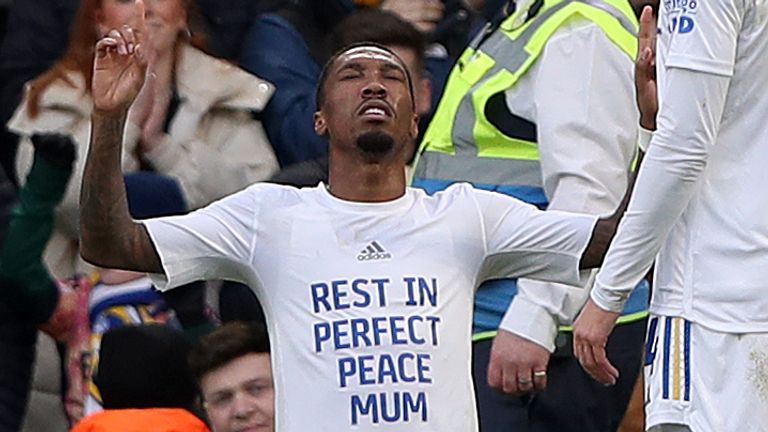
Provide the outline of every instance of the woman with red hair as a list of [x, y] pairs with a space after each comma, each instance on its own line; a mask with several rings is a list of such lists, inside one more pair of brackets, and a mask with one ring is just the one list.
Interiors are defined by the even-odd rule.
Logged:
[[46, 262], [55, 276], [64, 277], [88, 269], [77, 256], [78, 201], [83, 164], [90, 137], [90, 119], [92, 108], [90, 92], [95, 43], [111, 29], [138, 23], [142, 13], [145, 18], [145, 51], [149, 60], [148, 77], [139, 97], [131, 108], [125, 134], [123, 170], [127, 172], [147, 168], [178, 179], [189, 208], [195, 209], [270, 176], [277, 168], [277, 161], [260, 123], [253, 119], [252, 112], [261, 111], [275, 90], [272, 85], [226, 62], [214, 58], [204, 53], [199, 35], [189, 31], [191, 9], [190, 0], [83, 0], [73, 26], [69, 47], [63, 57], [48, 71], [28, 84], [25, 98], [9, 123], [9, 129], [22, 136], [17, 159], [18, 180], [23, 180], [31, 167], [33, 150], [30, 139], [33, 134], [57, 134], [69, 136], [76, 143], [78, 160], [73, 177], [57, 216], [57, 227], [46, 252]]

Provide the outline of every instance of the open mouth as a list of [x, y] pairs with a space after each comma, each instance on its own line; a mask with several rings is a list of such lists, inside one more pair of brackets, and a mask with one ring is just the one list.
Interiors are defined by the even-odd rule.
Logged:
[[366, 120], [373, 121], [385, 121], [393, 116], [392, 110], [386, 102], [380, 101], [370, 101], [363, 103], [359, 110], [358, 114]]

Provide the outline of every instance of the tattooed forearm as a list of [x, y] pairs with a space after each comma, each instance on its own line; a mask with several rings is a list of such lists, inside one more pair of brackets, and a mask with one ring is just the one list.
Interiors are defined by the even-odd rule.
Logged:
[[130, 216], [121, 169], [122, 138], [126, 119], [126, 115], [105, 115], [95, 112], [92, 117], [91, 140], [84, 171], [80, 201], [81, 254], [86, 260], [102, 267], [117, 268], [149, 272], [162, 272], [159, 258], [143, 225], [134, 222]]

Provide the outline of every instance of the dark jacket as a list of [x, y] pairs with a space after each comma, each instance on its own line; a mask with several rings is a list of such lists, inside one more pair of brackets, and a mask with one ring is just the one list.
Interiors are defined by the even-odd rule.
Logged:
[[[5, 303], [0, 302], [0, 354], [0, 432], [14, 432], [19, 431], [23, 422], [30, 393], [36, 348], [37, 332], [34, 325], [17, 320], [15, 315]], [[15, 189], [0, 166], [0, 243], [5, 236], [11, 210], [15, 203]], [[0, 291], [8, 288], [0, 281]]]
[[[15, 432], [20, 430], [24, 419], [31, 388], [32, 376], [36, 350], [37, 331], [34, 325], [9, 319], [13, 315], [5, 304], [0, 303], [0, 333], [0, 384], [0, 432]], [[0, 291], [5, 287], [0, 286]]]
[[14, 162], [18, 137], [8, 132], [5, 127], [21, 100], [24, 84], [47, 70], [64, 52], [68, 43], [69, 28], [80, 3], [80, 0], [37, 0], [33, 1], [13, 1], [9, 13], [6, 34], [0, 50], [0, 164], [4, 167], [9, 178], [15, 182], [15, 173]]

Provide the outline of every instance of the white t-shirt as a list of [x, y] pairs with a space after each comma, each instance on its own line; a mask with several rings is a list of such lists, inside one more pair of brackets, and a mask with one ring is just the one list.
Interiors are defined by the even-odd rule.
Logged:
[[589, 239], [596, 218], [553, 211], [543, 212], [509, 197], [457, 184], [431, 197], [419, 190], [410, 189], [399, 199], [382, 203], [347, 202], [333, 197], [323, 186], [301, 189], [271, 185], [256, 185], [190, 215], [152, 220], [144, 222], [161, 257], [165, 275], [153, 277], [159, 288], [167, 289], [202, 278], [225, 278], [244, 282], [254, 289], [264, 308], [268, 322], [275, 374], [277, 431], [286, 432], [368, 430], [458, 432], [477, 431], [474, 396], [470, 373], [471, 319], [474, 289], [482, 279], [501, 276], [524, 276], [579, 283], [578, 261]]
[[666, 0], [661, 5], [657, 58], [660, 99], [658, 127], [642, 166], [629, 208], [598, 277], [592, 297], [602, 307], [616, 311], [626, 293], [650, 266], [658, 251], [652, 311], [659, 315], [680, 316], [722, 332], [768, 332], [768, 194], [768, 81], [768, 3], [764, 0]]

